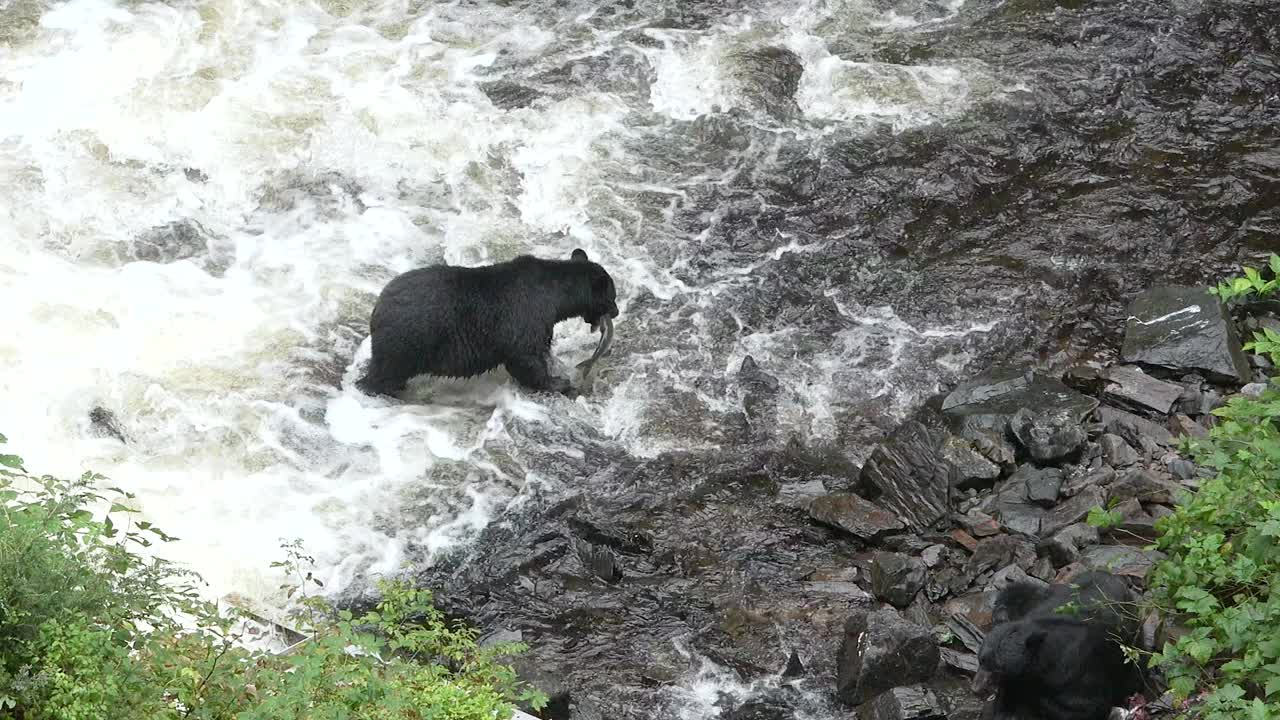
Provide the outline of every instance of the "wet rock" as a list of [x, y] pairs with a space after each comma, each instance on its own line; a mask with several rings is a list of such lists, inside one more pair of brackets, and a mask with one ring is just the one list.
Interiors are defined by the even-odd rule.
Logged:
[[944, 604], [942, 611], [948, 626], [965, 647], [978, 653], [985, 635], [985, 631], [993, 625], [993, 615], [996, 593], [991, 591], [981, 591], [967, 594], [948, 601]]
[[1086, 518], [1093, 507], [1101, 506], [1106, 496], [1104, 489], [1096, 486], [1084, 489], [1078, 494], [1054, 508], [1042, 518], [1040, 530], [1041, 537], [1055, 534], [1061, 530]]
[[900, 608], [906, 608], [925, 584], [926, 570], [923, 562], [919, 559], [896, 553], [877, 552], [873, 557], [870, 572], [872, 593], [878, 599]]
[[1056, 468], [1037, 469], [1029, 466], [1015, 474], [1014, 478], [1021, 474], [1026, 486], [1026, 499], [1030, 502], [1045, 508], [1050, 508], [1057, 503], [1060, 490], [1063, 484], [1063, 472]]
[[1063, 497], [1071, 498], [1088, 488], [1104, 486], [1112, 482], [1115, 477], [1115, 469], [1105, 465], [1095, 469], [1078, 469], [1068, 475], [1061, 491]]
[[1034, 461], [1042, 463], [1054, 462], [1065, 458], [1075, 453], [1086, 441], [1086, 435], [1078, 419], [1069, 411], [1055, 411], [1042, 414], [1024, 408], [1017, 411], [1010, 419], [1010, 431]]
[[1139, 544], [1144, 546], [1155, 541], [1157, 534], [1154, 527], [1156, 518], [1145, 511], [1141, 503], [1135, 499], [1129, 499], [1111, 508], [1112, 512], [1119, 513], [1122, 519], [1119, 524], [1107, 530], [1106, 534], [1109, 540], [1125, 544]]
[[1229, 381], [1248, 382], [1251, 372], [1234, 325], [1221, 301], [1201, 287], [1154, 287], [1141, 294], [1131, 303], [1121, 355], [1124, 361], [1174, 370], [1197, 370]]
[[1099, 533], [1097, 529], [1084, 523], [1076, 523], [1062, 529], [1052, 535], [1039, 546], [1047, 555], [1055, 567], [1061, 567], [1078, 560], [1082, 551], [1086, 548], [1098, 544], [1099, 540]]
[[796, 716], [795, 711], [784, 699], [775, 697], [766, 697], [751, 700], [733, 709], [723, 716], [727, 720], [795, 720]]
[[1079, 423], [1098, 406], [1098, 401], [1073, 390], [1058, 380], [1018, 368], [997, 368], [959, 386], [943, 399], [941, 409], [958, 434], [969, 437], [960, 430], [967, 424], [971, 430], [980, 427], [999, 432], [1004, 430], [1015, 413], [1024, 409], [1043, 415], [1063, 414]]
[[1151, 410], [1161, 414], [1168, 414], [1177, 400], [1181, 397], [1183, 390], [1181, 386], [1154, 378], [1148, 375], [1139, 368], [1132, 366], [1117, 366], [1107, 370], [1106, 375], [1108, 382], [1104, 392], [1107, 397], [1137, 408]]
[[964, 528], [975, 537], [982, 538], [998, 534], [1001, 530], [1000, 524], [991, 516], [978, 510], [971, 510], [959, 519]]
[[1250, 398], [1256, 398], [1260, 397], [1266, 392], [1268, 385], [1262, 382], [1255, 382], [1244, 385], [1240, 390], [1240, 395]]
[[960, 529], [952, 530], [951, 536], [956, 543], [970, 552], [976, 549], [978, 542], [974, 537]]
[[[972, 442], [961, 437], [950, 437], [944, 445], [943, 454], [955, 469], [956, 473], [953, 477], [955, 488], [960, 490], [977, 489], [986, 489], [992, 487], [1000, 475], [1000, 467], [976, 450]], [[1008, 459], [1012, 462], [1012, 456]]]
[[752, 356], [748, 355], [744, 359], [737, 374], [737, 378], [742, 395], [743, 410], [753, 436], [758, 439], [768, 437], [775, 428], [777, 401], [780, 385], [777, 378], [760, 367]]
[[1156, 551], [1150, 551], [1126, 545], [1098, 545], [1086, 549], [1081, 555], [1078, 565], [1091, 570], [1105, 570], [1115, 574], [1145, 580], [1154, 564], [1165, 557], [1163, 553]]
[[1104, 393], [1107, 382], [1105, 370], [1101, 368], [1088, 365], [1076, 365], [1067, 369], [1064, 373], [1062, 379], [1067, 386], [1084, 394], [1092, 396], [1098, 396]]
[[1056, 574], [1057, 569], [1049, 557], [1040, 557], [1033, 565], [1031, 569], [1028, 573], [1032, 578], [1048, 583], [1052, 581]]
[[1141, 447], [1143, 438], [1147, 438], [1162, 446], [1169, 447], [1175, 446], [1176, 442], [1169, 430], [1158, 424], [1128, 412], [1103, 406], [1098, 408], [1098, 415], [1108, 432], [1119, 436], [1126, 440], [1131, 446]]
[[976, 652], [964, 652], [944, 647], [940, 649], [941, 660], [947, 666], [955, 670], [971, 675], [976, 673], [979, 669], [978, 660]]
[[1038, 471], [1030, 466], [1025, 466], [1001, 485], [997, 493], [989, 499], [990, 510], [1004, 528], [1023, 535], [1034, 536], [1038, 534], [1045, 511], [1041, 506], [1029, 499], [1027, 478]]
[[1012, 565], [1028, 568], [1034, 563], [1036, 556], [1034, 545], [1026, 540], [1010, 535], [1001, 535], [981, 541], [965, 565], [964, 574], [971, 582], [981, 575]]
[[912, 530], [922, 531], [947, 514], [954, 470], [941, 451], [946, 438], [943, 432], [931, 430], [918, 422], [907, 422], [873, 451], [861, 471], [860, 482], [864, 492], [878, 504], [892, 512]]
[[152, 228], [138, 236], [128, 248], [124, 260], [162, 263], [169, 263], [202, 256], [209, 250], [211, 234], [199, 223], [191, 219], [183, 219]]
[[477, 84], [480, 89], [496, 107], [505, 110], [509, 110], [528, 107], [543, 95], [535, 89], [513, 81], [502, 79], [504, 80], [483, 81]]
[[1046, 582], [1032, 576], [1016, 565], [1010, 565], [995, 573], [988, 584], [988, 589], [996, 591], [1002, 590], [1012, 584], [1021, 583], [1036, 585], [1044, 585]]
[[893, 688], [926, 681], [936, 672], [940, 659], [938, 648], [931, 632], [926, 628], [906, 622], [895, 611], [886, 609], [868, 612], [858, 612], [848, 618], [837, 659], [837, 696], [845, 704], [856, 705]]
[[804, 71], [802, 60], [792, 50], [774, 45], [731, 53], [727, 57], [729, 84], [739, 94], [748, 99], [749, 104], [764, 111], [777, 118], [787, 118], [796, 116], [801, 112], [794, 98]]
[[[985, 419], [979, 416], [961, 418], [958, 422], [956, 432], [958, 436], [969, 443], [985, 459], [999, 468], [1010, 468], [1016, 464], [1016, 448], [1012, 440], [1006, 436], [1006, 428], [1002, 425], [997, 428], [988, 427], [989, 418]], [[972, 484], [966, 484], [965, 490]]]
[[1191, 437], [1202, 438], [1208, 436], [1208, 430], [1204, 427], [1186, 415], [1182, 414], [1177, 414], [1169, 419], [1167, 426], [1171, 432], [1176, 437]]
[[931, 545], [921, 553], [920, 559], [927, 568], [935, 568], [945, 560], [950, 553], [944, 545]]
[[1203, 379], [1195, 375], [1190, 375], [1183, 378], [1184, 389], [1174, 408], [1179, 412], [1193, 416], [1201, 416], [1209, 414], [1223, 403], [1222, 395], [1213, 389], [1203, 387]]
[[1191, 461], [1183, 459], [1176, 459], [1169, 462], [1168, 466], [1170, 473], [1175, 480], [1182, 481], [1190, 480], [1196, 477], [1197, 473], [1196, 465]]
[[931, 690], [921, 685], [894, 687], [858, 708], [857, 714], [858, 720], [945, 720], [946, 715], [937, 698]]
[[897, 517], [875, 504], [856, 495], [850, 494], [832, 494], [813, 499], [809, 507], [810, 516], [816, 521], [837, 528], [865, 541], [871, 541], [887, 533], [904, 529], [904, 524]]
[[92, 433], [100, 437], [115, 439], [122, 443], [128, 443], [127, 436], [119, 419], [113, 412], [100, 406], [95, 406], [90, 411], [88, 416]]
[[1146, 469], [1140, 468], [1131, 471], [1107, 487], [1107, 501], [1117, 503], [1132, 499], [1147, 503], [1173, 504], [1178, 495], [1185, 490], [1181, 485]]
[[191, 168], [183, 168], [183, 173], [187, 180], [193, 183], [203, 183], [207, 182], [209, 178], [206, 173], [196, 168]]
[[789, 657], [785, 667], [781, 673], [781, 677], [785, 679], [789, 679], [801, 677], [805, 674], [805, 668], [798, 653], [793, 650]]
[[1140, 456], [1124, 439], [1117, 435], [1106, 433], [1098, 440], [1104, 454], [1103, 458], [1106, 463], [1114, 467], [1124, 467], [1136, 464], [1140, 460]]
[[575, 548], [578, 556], [584, 567], [594, 575], [607, 582], [616, 582], [622, 579], [623, 573], [617, 557], [608, 545], [596, 544], [580, 539], [575, 539]]

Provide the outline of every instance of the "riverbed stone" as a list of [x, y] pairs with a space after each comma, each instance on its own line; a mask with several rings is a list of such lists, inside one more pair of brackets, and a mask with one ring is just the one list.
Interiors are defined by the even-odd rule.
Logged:
[[947, 437], [944, 431], [931, 429], [919, 422], [907, 422], [875, 449], [860, 471], [860, 488], [878, 504], [893, 513], [913, 531], [923, 531], [947, 514], [955, 470], [942, 451]]
[[932, 678], [940, 661], [938, 647], [930, 629], [906, 621], [893, 609], [856, 612], [847, 619], [837, 659], [836, 697], [848, 705], [858, 705], [892, 688], [923, 682]]
[[1200, 371], [1225, 380], [1243, 383], [1251, 378], [1251, 371], [1234, 324], [1221, 300], [1202, 287], [1160, 286], [1144, 291], [1131, 303], [1121, 355], [1124, 362], [1164, 368], [1176, 371]]
[[1030, 502], [1045, 508], [1053, 507], [1057, 502], [1063, 482], [1063, 472], [1057, 468], [1035, 468], [1031, 466], [1027, 466], [1017, 472], [1014, 477], [1021, 475], [1026, 487], [1026, 499]]
[[1039, 534], [1041, 537], [1053, 535], [1061, 530], [1086, 518], [1092, 508], [1102, 505], [1106, 497], [1105, 490], [1097, 486], [1086, 488], [1071, 498], [1055, 507], [1044, 515], [1041, 521]]
[[1067, 526], [1055, 533], [1040, 544], [1039, 549], [1044, 551], [1055, 567], [1061, 567], [1078, 560], [1082, 551], [1088, 547], [1098, 544], [1100, 537], [1097, 529], [1084, 523], [1078, 523]]
[[1058, 380], [1035, 372], [1028, 368], [1005, 367], [993, 369], [957, 386], [942, 402], [941, 410], [955, 428], [964, 420], [996, 430], [1002, 430], [1008, 426], [1008, 420], [1020, 410], [1025, 408], [1040, 414], [1062, 411], [1080, 423], [1098, 404], [1097, 400], [1079, 393]]
[[1168, 414], [1182, 395], [1184, 390], [1182, 386], [1149, 376], [1141, 368], [1126, 365], [1109, 368], [1106, 373], [1108, 382], [1104, 391], [1105, 396], [1130, 406], [1153, 411], [1162, 414]]
[[1099, 438], [1099, 443], [1104, 454], [1103, 458], [1106, 463], [1113, 467], [1126, 467], [1136, 464], [1140, 459], [1139, 455], [1122, 437], [1107, 432]]
[[924, 585], [927, 575], [924, 563], [921, 559], [898, 553], [878, 552], [873, 555], [870, 572], [872, 593], [878, 599], [899, 608], [904, 608], [909, 605]]
[[1176, 446], [1176, 440], [1167, 428], [1159, 424], [1125, 411], [1109, 407], [1103, 406], [1098, 408], [1098, 415], [1107, 432], [1118, 435], [1133, 447], [1142, 447], [1144, 437], [1164, 447]]
[[944, 443], [943, 454], [956, 470], [953, 476], [954, 487], [959, 490], [978, 489], [986, 489], [992, 487], [1001, 474], [1000, 467], [978, 451], [969, 439], [952, 436]]
[[877, 539], [887, 533], [904, 529], [904, 525], [896, 516], [870, 501], [851, 493], [837, 493], [814, 498], [809, 505], [810, 516], [818, 522], [837, 528], [865, 541]]
[[1075, 453], [1085, 443], [1087, 436], [1078, 418], [1069, 410], [1054, 410], [1038, 413], [1024, 407], [1015, 412], [1010, 419], [1010, 431], [1033, 460], [1039, 463], [1051, 463], [1065, 458]]
[[944, 720], [947, 716], [936, 696], [930, 689], [922, 685], [912, 685], [892, 688], [880, 694], [857, 709], [857, 720]]
[[1107, 501], [1113, 503], [1118, 503], [1131, 499], [1136, 499], [1145, 503], [1159, 503], [1169, 505], [1173, 503], [1184, 489], [1179, 483], [1144, 468], [1137, 468], [1127, 473], [1107, 487]]

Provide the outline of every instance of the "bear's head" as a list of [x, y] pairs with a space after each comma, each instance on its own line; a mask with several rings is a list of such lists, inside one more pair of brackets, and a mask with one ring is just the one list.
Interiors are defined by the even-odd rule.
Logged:
[[986, 635], [979, 652], [979, 664], [982, 669], [997, 676], [1011, 678], [1020, 676], [1032, 668], [1036, 663], [1037, 656], [1047, 636], [1049, 629], [1034, 621], [1020, 620], [997, 625]]
[[589, 268], [588, 272], [590, 293], [589, 310], [581, 316], [583, 320], [597, 330], [606, 319], [611, 320], [619, 315], [619, 311], [616, 300], [616, 288], [611, 276], [602, 266], [589, 260], [586, 252], [579, 247], [571, 253], [571, 261], [587, 264]]

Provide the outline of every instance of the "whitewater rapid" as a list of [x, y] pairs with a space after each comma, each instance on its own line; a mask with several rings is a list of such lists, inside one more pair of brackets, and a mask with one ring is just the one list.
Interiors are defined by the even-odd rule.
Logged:
[[[961, 3], [926, 3], [919, 19], [857, 1], [746, 5], [698, 31], [644, 27], [652, 17], [603, 19], [592, 3], [553, 8], [534, 4], [225, 0], [161, 3], [74, 0], [0, 4], [0, 391], [0, 430], [34, 470], [70, 476], [92, 468], [136, 495], [143, 515], [182, 540], [158, 551], [201, 572], [213, 598], [234, 591], [266, 606], [283, 603], [270, 562], [283, 558], [280, 541], [301, 538], [328, 589], [337, 593], [357, 578], [389, 573], [462, 543], [537, 486], [579, 482], [557, 474], [556, 456], [583, 457], [583, 443], [602, 443], [634, 455], [718, 444], [705, 428], [737, 402], [716, 389], [749, 355], [773, 366], [783, 385], [778, 416], [783, 430], [831, 439], [840, 403], [854, 385], [893, 413], [929, 389], [890, 393], [920, 348], [955, 342], [918, 362], [959, 373], [969, 361], [964, 339], [989, 332], [999, 318], [982, 316], [962, 325], [915, 327], [886, 307], [851, 306], [829, 291], [847, 326], [797, 362], [794, 332], [744, 329], [724, 340], [722, 299], [744, 289], [754, 268], [811, 247], [812, 239], [792, 238], [747, 264], [720, 268], [696, 285], [685, 272], [704, 239], [675, 222], [669, 208], [694, 187], [729, 179], [650, 163], [635, 150], [650, 132], [745, 104], [724, 60], [734, 51], [770, 43], [792, 50], [805, 67], [795, 99], [805, 121], [789, 128], [760, 116], [767, 131], [820, 135], [851, 126], [903, 128], [946, 121], [1002, 87], [979, 63], [888, 65], [843, 58], [828, 43], [832, 36], [946, 20]], [[574, 402], [519, 392], [502, 371], [471, 381], [418, 381], [413, 404], [364, 397], [351, 385], [368, 356], [367, 316], [378, 291], [395, 274], [432, 261], [474, 265], [526, 253], [565, 257], [578, 246], [611, 271], [619, 287], [618, 345], [602, 365], [595, 395]], [[504, 110], [480, 86], [527, 66], [552, 69], [603, 57], [632, 76], [585, 74], [535, 104]], [[560, 326], [555, 351], [567, 367], [588, 355], [595, 340], [581, 323]], [[109, 411], [125, 435], [124, 442], [93, 427], [93, 408]]]

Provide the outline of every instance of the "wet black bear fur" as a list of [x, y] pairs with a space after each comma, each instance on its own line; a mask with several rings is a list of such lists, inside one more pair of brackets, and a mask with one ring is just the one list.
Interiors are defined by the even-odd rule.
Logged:
[[552, 376], [550, 364], [554, 325], [577, 316], [589, 324], [619, 315], [614, 280], [581, 249], [575, 249], [567, 261], [520, 256], [506, 262], [476, 267], [437, 265], [407, 271], [391, 280], [377, 299], [370, 320], [372, 355], [365, 375], [356, 384], [366, 394], [394, 395], [402, 391], [411, 378], [424, 374], [449, 377], [473, 377], [503, 365], [514, 379], [529, 390], [576, 395], [568, 379]]
[[1137, 596], [1123, 579], [1107, 572], [1091, 571], [1078, 576], [1069, 584], [1038, 586], [1028, 583], [1012, 583], [998, 594], [993, 613], [995, 624], [980, 648], [979, 665], [996, 682], [996, 697], [985, 716], [997, 720], [1106, 720], [1113, 706], [1122, 706], [1126, 699], [1141, 688], [1141, 671], [1124, 657], [1120, 643], [1132, 644], [1139, 626], [1132, 612]]

